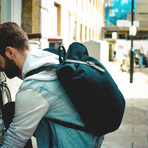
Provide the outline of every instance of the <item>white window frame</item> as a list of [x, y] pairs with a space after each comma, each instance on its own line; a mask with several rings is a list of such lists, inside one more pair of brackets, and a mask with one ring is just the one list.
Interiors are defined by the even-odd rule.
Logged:
[[10, 22], [15, 22], [19, 25], [21, 25], [22, 8], [22, 0], [1, 0], [1, 23], [9, 22], [12, 21]]

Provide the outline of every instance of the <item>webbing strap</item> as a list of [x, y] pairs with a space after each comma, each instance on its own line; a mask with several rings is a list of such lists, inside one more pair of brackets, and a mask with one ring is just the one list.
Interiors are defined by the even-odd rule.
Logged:
[[47, 70], [56, 69], [58, 65], [59, 64], [55, 64], [53, 65], [52, 65], [40, 67], [29, 72], [25, 75], [25, 78], [34, 74]]
[[52, 131], [50, 124], [47, 118], [45, 118], [46, 121], [48, 125], [49, 135], [49, 148], [53, 148], [53, 144]]
[[63, 126], [66, 127], [74, 129], [79, 130], [86, 132], [90, 132], [86, 129], [86, 127], [78, 125], [75, 124], [70, 122], [58, 120], [59, 119], [54, 119], [46, 117], [44, 118], [47, 119], [52, 122]]

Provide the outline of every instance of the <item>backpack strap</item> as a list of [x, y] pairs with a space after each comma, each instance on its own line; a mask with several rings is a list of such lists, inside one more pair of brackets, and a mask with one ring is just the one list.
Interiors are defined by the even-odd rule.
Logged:
[[[74, 124], [70, 122], [62, 121], [57, 119], [49, 118], [45, 118], [48, 123], [49, 128], [50, 126], [49, 121], [50, 121], [57, 124], [62, 125], [62, 126], [74, 129], [83, 131], [88, 132], [86, 128], [82, 126]], [[29, 72], [25, 75], [25, 78], [34, 74], [47, 70], [53, 69], [57, 67], [58, 65], [59, 64], [55, 65], [52, 65], [40, 67]]]
[[29, 72], [25, 75], [25, 78], [34, 74], [36, 74], [43, 71], [48, 70], [56, 69], [58, 65], [59, 64], [53, 64], [55, 65], [51, 65], [40, 67]]
[[43, 117], [47, 120], [46, 121], [48, 120], [56, 124], [58, 124], [65, 127], [70, 128], [77, 130], [84, 131], [85, 132], [89, 132], [85, 126], [81, 126], [70, 122], [60, 120], [47, 117]]
[[[58, 49], [59, 59], [60, 65], [63, 61], [64, 59], [65, 61], [66, 51], [66, 50], [64, 46], [59, 46]], [[63, 52], [63, 57], [62, 55]]]
[[[56, 69], [59, 64], [56, 64], [52, 65], [40, 67], [29, 72], [25, 75], [25, 78], [34, 74], [47, 70]], [[66, 51], [64, 46], [59, 46], [58, 51], [57, 55], [58, 53], [59, 55], [59, 59], [60, 65], [63, 61], [64, 60], [65, 60]], [[46, 51], [52, 52], [53, 54], [53, 51], [48, 49], [43, 49]]]

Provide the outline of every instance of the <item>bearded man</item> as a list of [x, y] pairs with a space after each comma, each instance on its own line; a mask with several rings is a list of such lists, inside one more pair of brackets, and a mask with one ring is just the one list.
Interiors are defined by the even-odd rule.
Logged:
[[[70, 128], [64, 127], [49, 121], [51, 130], [49, 130], [49, 127], [45, 118], [52, 118], [65, 121], [84, 126], [84, 124], [57, 78], [56, 69], [47, 70], [30, 76], [25, 78], [25, 75], [29, 72], [40, 67], [45, 66], [51, 65], [59, 63], [58, 56], [52, 53], [45, 51], [37, 49], [30, 49], [28, 38], [26, 34], [21, 28], [20, 26], [12, 22], [8, 22], [0, 25], [0, 71], [4, 71], [8, 78], [12, 78], [16, 76], [22, 79], [23, 81], [16, 95], [15, 102], [14, 116], [12, 121], [7, 131], [4, 142], [4, 144], [0, 147], [5, 148], [21, 148], [25, 147], [30, 148], [30, 143], [27, 147], [26, 142], [34, 135], [37, 141], [38, 148], [47, 148], [51, 147], [58, 148], [100, 148], [102, 141], [102, 139], [91, 134], [81, 131]], [[9, 107], [8, 110], [9, 113]]]

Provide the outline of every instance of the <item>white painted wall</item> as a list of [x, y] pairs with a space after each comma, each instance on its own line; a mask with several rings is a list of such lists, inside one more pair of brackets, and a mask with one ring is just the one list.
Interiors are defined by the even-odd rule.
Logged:
[[[83, 3], [86, 5], [83, 5], [83, 10], [82, 8], [82, 4], [80, 0], [63, 0], [65, 1], [57, 0], [41, 0], [41, 32], [43, 36], [43, 38], [41, 40], [42, 48], [46, 48], [48, 45], [47, 37], [48, 38], [56, 38], [57, 36], [57, 9], [54, 5], [55, 2], [60, 5], [61, 5], [61, 34], [60, 38], [62, 38], [65, 47], [68, 48], [69, 44], [73, 42], [73, 25], [74, 21], [77, 21], [77, 39], [76, 41], [80, 42], [80, 24], [82, 24], [82, 42], [84, 42], [89, 40], [89, 28], [91, 28], [91, 34], [93, 40], [92, 32], [95, 30], [97, 34], [97, 38], [94, 39], [96, 40], [100, 39], [99, 38], [99, 31], [102, 26], [104, 26], [103, 17], [104, 16], [94, 8], [92, 4], [90, 4], [88, 0], [83, 0]], [[87, 40], [85, 40], [85, 29], [86, 25], [88, 30], [87, 35]], [[78, 2], [78, 6], [77, 4]]]
[[8, 79], [7, 77], [8, 88], [9, 87], [11, 94], [13, 102], [15, 100], [15, 96], [18, 91], [19, 88], [22, 82], [22, 80], [16, 77], [12, 79]]
[[[117, 47], [117, 59], [124, 58], [124, 55], [127, 55], [131, 49], [131, 40], [120, 40], [118, 39], [116, 43]], [[133, 43], [133, 51], [135, 49], [139, 49], [142, 44], [144, 46], [144, 50], [148, 52], [148, 40], [134, 40]]]

